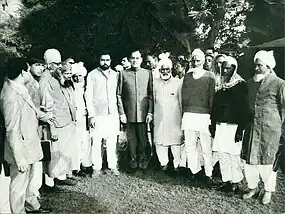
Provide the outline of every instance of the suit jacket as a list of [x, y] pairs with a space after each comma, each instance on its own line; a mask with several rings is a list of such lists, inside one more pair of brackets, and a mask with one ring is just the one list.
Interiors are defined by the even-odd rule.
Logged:
[[117, 102], [116, 92], [118, 80], [118, 73], [109, 68], [109, 73], [107, 76], [101, 68], [96, 68], [89, 73], [87, 77], [87, 83], [85, 95], [86, 99], [86, 103], [88, 112], [88, 118], [99, 116], [103, 116], [111, 114], [114, 115], [118, 115], [118, 111]]
[[[76, 107], [75, 102], [74, 91], [72, 87], [62, 87], [57, 79], [52, 76], [47, 75], [46, 74], [47, 78], [41, 79], [40, 84], [41, 109], [48, 114], [55, 116], [55, 121], [54, 123], [57, 128], [63, 127], [67, 125], [73, 121], [76, 121]], [[45, 71], [48, 72], [50, 71]]]
[[119, 112], [120, 116], [126, 114], [128, 122], [145, 122], [146, 120], [147, 113], [153, 113], [153, 81], [152, 72], [142, 68], [140, 68], [135, 71], [128, 69], [121, 72], [119, 77], [117, 91], [117, 99]]
[[253, 79], [248, 80], [249, 104], [250, 109], [248, 115], [249, 120], [244, 133], [241, 157], [245, 160], [247, 164], [270, 165], [274, 163], [275, 157], [278, 150], [282, 129], [282, 123], [284, 122], [285, 114], [285, 81], [279, 78], [275, 74], [271, 73], [262, 80], [257, 92], [254, 89], [254, 83]]
[[4, 171], [6, 176], [9, 176], [9, 167], [7, 163], [4, 158], [4, 153], [5, 149], [4, 151], [5, 136], [6, 132], [5, 127], [5, 123], [4, 118], [2, 112], [0, 112], [0, 175], [2, 171], [2, 165], [4, 169]]
[[0, 102], [5, 121], [6, 133], [5, 146], [4, 157], [7, 162], [11, 164], [23, 164], [21, 163], [31, 164], [36, 162], [42, 159], [43, 155], [38, 132], [38, 116], [40, 113], [36, 108], [31, 100], [27, 90], [24, 86], [19, 86], [10, 80], [6, 79], [2, 91], [1, 90]]

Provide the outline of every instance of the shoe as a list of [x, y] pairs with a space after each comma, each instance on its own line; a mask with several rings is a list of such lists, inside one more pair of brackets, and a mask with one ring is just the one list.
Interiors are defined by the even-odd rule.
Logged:
[[259, 191], [258, 188], [253, 188], [255, 189], [250, 189], [248, 193], [244, 194], [242, 198], [245, 199], [249, 199], [253, 197], [254, 195], [258, 194]]
[[30, 211], [26, 211], [26, 213], [49, 213], [53, 211], [51, 209], [47, 209], [39, 208], [41, 209]]
[[73, 181], [69, 179], [61, 180], [60, 180], [56, 178], [55, 177], [54, 181], [56, 185], [72, 186], [74, 186], [76, 183]]
[[55, 186], [51, 187], [44, 184], [40, 189], [41, 192], [46, 193], [50, 193], [61, 192], [64, 191]]
[[67, 179], [72, 181], [76, 181], [76, 178], [72, 177], [67, 177]]
[[224, 182], [220, 188], [221, 191], [227, 193], [233, 192], [233, 186], [231, 182], [225, 182], [225, 184]]
[[179, 173], [179, 167], [174, 167], [174, 171], [175, 173]]
[[119, 170], [117, 169], [111, 169], [112, 174], [116, 176], [119, 176], [120, 174]]
[[146, 161], [141, 161], [139, 165], [139, 168], [143, 170], [147, 169], [148, 165], [148, 162]]
[[165, 166], [161, 166], [162, 171], [167, 171], [168, 167], [166, 164]]
[[86, 177], [88, 174], [82, 170], [81, 170], [74, 176], [81, 177]]
[[94, 178], [99, 176], [103, 174], [104, 173], [100, 170], [96, 170], [94, 169], [91, 177]]
[[130, 168], [133, 169], [137, 169], [138, 167], [137, 161], [134, 159], [132, 159], [130, 163]]
[[262, 199], [262, 204], [265, 205], [270, 203], [271, 202], [271, 198], [272, 192], [267, 191], [266, 190]]
[[239, 183], [232, 183], [232, 191], [236, 194], [239, 192], [240, 188], [240, 187]]
[[205, 184], [208, 186], [213, 185], [214, 182], [213, 181], [212, 177], [205, 176]]

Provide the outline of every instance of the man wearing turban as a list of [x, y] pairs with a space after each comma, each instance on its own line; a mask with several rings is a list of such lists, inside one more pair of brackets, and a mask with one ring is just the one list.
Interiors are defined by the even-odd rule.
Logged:
[[154, 104], [154, 141], [158, 157], [162, 170], [166, 171], [169, 160], [168, 155], [168, 150], [170, 146], [173, 157], [173, 163], [175, 171], [177, 171], [180, 164], [182, 138], [181, 121], [182, 117], [181, 96], [181, 91], [182, 81], [178, 78], [174, 78], [171, 71], [173, 66], [172, 62], [169, 58], [169, 53], [159, 55], [160, 61], [158, 62], [158, 66], [160, 73], [160, 78], [155, 79], [153, 84]]
[[285, 81], [277, 77], [273, 71], [276, 64], [272, 51], [266, 51], [262, 50], [257, 52], [254, 58], [255, 68], [255, 76], [247, 82], [249, 94], [249, 102], [248, 121], [244, 133], [241, 158], [245, 160], [245, 175], [249, 188], [249, 192], [243, 195], [244, 199], [252, 198], [254, 195], [259, 193], [258, 185], [260, 176], [264, 184], [265, 193], [262, 199], [262, 204], [268, 204], [271, 200], [271, 194], [275, 191], [276, 181], [276, 172], [273, 171], [273, 166], [276, 154], [278, 150], [281, 133], [281, 127], [284, 120], [285, 112]]
[[[85, 78], [87, 74], [87, 70], [85, 67], [83, 62], [80, 62], [72, 64], [72, 72], [75, 91], [76, 116], [76, 128], [75, 143], [76, 151], [73, 157], [73, 171], [79, 172], [81, 163], [84, 169], [86, 169], [92, 166], [91, 153], [91, 143], [89, 140], [89, 133], [87, 130], [87, 114], [86, 103], [84, 95], [86, 88], [86, 83]], [[79, 174], [84, 175], [83, 171]]]
[[205, 171], [205, 180], [207, 184], [212, 184], [212, 144], [211, 135], [208, 128], [210, 123], [210, 114], [212, 106], [212, 103], [215, 91], [215, 79], [212, 73], [203, 69], [203, 65], [205, 61], [205, 54], [199, 49], [195, 49], [192, 53], [192, 64], [193, 68], [184, 76], [182, 88], [182, 110], [183, 114], [182, 121], [182, 130], [184, 131], [185, 141], [185, 148], [188, 167], [195, 176], [201, 169], [200, 157], [203, 156]]

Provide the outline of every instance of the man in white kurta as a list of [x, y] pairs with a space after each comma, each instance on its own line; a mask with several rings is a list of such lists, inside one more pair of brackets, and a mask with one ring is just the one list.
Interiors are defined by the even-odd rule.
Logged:
[[117, 137], [119, 133], [119, 116], [118, 112], [116, 92], [117, 86], [118, 76], [117, 72], [110, 68], [111, 58], [109, 54], [103, 54], [100, 58], [100, 66], [89, 73], [87, 77], [87, 85], [85, 94], [89, 121], [91, 130], [91, 134], [93, 142], [92, 149], [93, 177], [101, 174], [102, 162], [102, 153], [101, 148], [103, 139], [106, 140], [106, 146], [108, 167], [109, 167], [114, 175], [119, 175], [119, 172], [117, 168], [117, 155], [116, 153]]
[[85, 83], [84, 79], [87, 74], [87, 70], [84, 66], [83, 61], [72, 65], [72, 69], [75, 91], [76, 116], [77, 121], [76, 122], [76, 127], [75, 144], [77, 152], [73, 156], [73, 170], [79, 171], [81, 163], [84, 167], [88, 167], [92, 166], [91, 157], [91, 143], [89, 140], [89, 133], [87, 130], [86, 122], [87, 116], [87, 112], [85, 100], [84, 96], [85, 90]]
[[181, 90], [182, 80], [172, 77], [171, 68], [172, 70], [172, 61], [168, 58], [164, 58], [159, 61], [160, 78], [154, 80], [153, 86], [154, 100], [154, 141], [158, 158], [163, 171], [167, 170], [167, 165], [169, 161], [168, 154], [168, 149], [170, 146], [173, 157], [173, 165], [175, 170], [179, 170], [178, 169], [180, 162], [180, 154], [182, 138], [181, 121], [182, 117], [181, 98]]

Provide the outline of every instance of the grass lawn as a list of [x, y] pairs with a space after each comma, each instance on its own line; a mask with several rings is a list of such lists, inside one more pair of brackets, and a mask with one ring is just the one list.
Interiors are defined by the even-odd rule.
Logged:
[[[285, 213], [285, 179], [283, 174], [279, 173], [277, 191], [273, 196], [270, 204], [265, 206], [260, 203], [260, 199], [251, 199], [246, 201], [242, 200], [240, 195], [228, 195], [213, 188], [207, 188], [197, 183], [192, 182], [184, 176], [179, 176], [173, 177], [159, 171], [150, 170], [144, 173], [139, 171], [133, 174], [127, 174], [123, 173], [118, 177], [109, 174], [101, 175], [95, 178], [80, 178], [77, 185], [73, 187], [59, 187], [64, 191], [44, 195], [42, 205], [51, 207], [54, 213], [120, 213], [124, 214], [129, 213], [168, 213], [172, 214], [179, 213], [207, 213], [211, 214], [220, 213], [241, 213], [245, 214], [254, 213], [258, 214], [281, 213]], [[246, 186], [244, 183], [241, 188], [246, 191]]]

